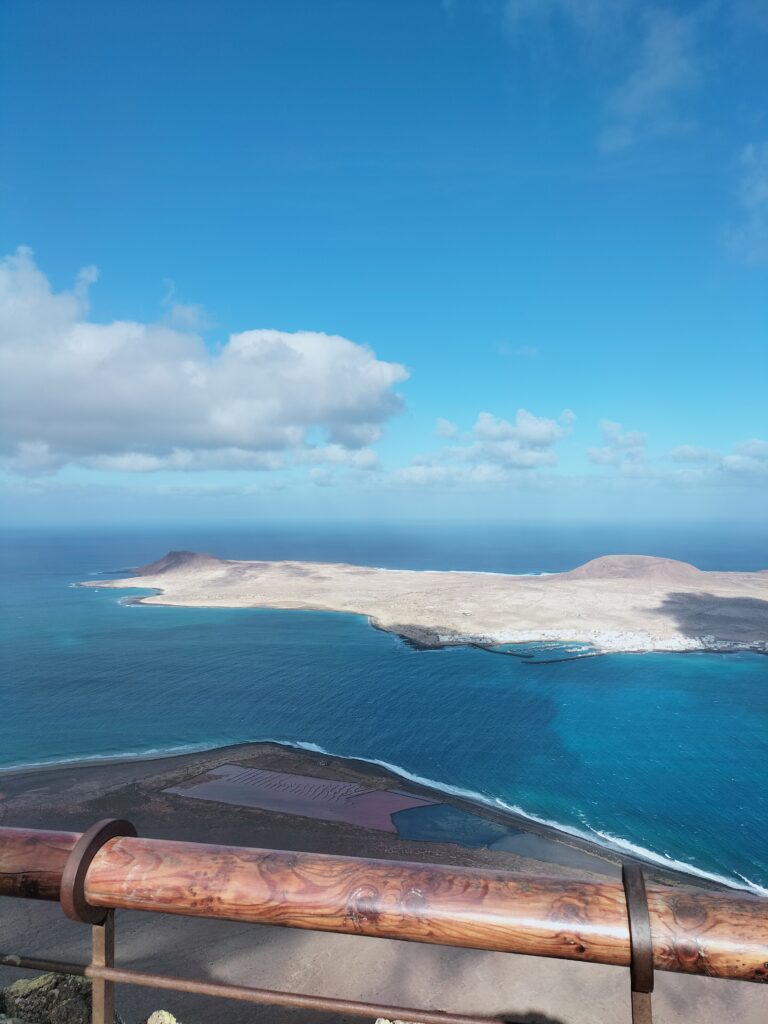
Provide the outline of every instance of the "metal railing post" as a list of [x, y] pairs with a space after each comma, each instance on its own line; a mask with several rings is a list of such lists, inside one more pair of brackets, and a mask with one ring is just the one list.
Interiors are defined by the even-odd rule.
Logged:
[[[87, 873], [94, 858], [99, 851], [109, 840], [118, 836], [136, 836], [136, 830], [131, 823], [121, 819], [104, 819], [83, 833], [75, 844], [63, 868], [60, 890], [60, 901], [63, 910], [70, 919], [91, 925], [92, 944], [91, 969], [114, 969], [114, 908], [97, 908], [90, 905], [85, 896], [85, 882]], [[96, 974], [92, 978], [91, 999], [92, 1003], [91, 1024], [113, 1024], [115, 1008], [114, 1001], [114, 982]]]
[[[92, 925], [92, 953], [91, 966], [98, 968], [113, 968], [115, 951], [114, 910], [110, 910], [102, 923]], [[92, 1024], [113, 1024], [115, 1008], [114, 991], [114, 983], [96, 976], [92, 982], [92, 1011], [91, 1018]]]
[[630, 963], [632, 1024], [653, 1024], [652, 1005], [652, 994], [654, 987], [654, 950], [647, 896], [643, 871], [639, 865], [624, 863], [622, 867], [622, 880], [625, 894], [630, 940]]

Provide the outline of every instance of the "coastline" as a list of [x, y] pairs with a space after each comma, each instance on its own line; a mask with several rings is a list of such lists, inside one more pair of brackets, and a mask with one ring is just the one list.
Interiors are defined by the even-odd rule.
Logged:
[[[55, 827], [39, 816], [50, 805], [39, 798], [41, 789], [51, 791], [54, 804], [67, 803], [67, 792], [73, 787], [83, 798], [65, 814], [84, 810], [92, 803], [111, 816], [126, 813], [123, 791], [144, 787], [154, 792], [172, 777], [187, 778], [231, 759], [240, 762], [285, 761], [288, 771], [318, 779], [348, 776], [379, 789], [394, 784], [398, 791], [454, 808], [525, 835], [526, 856], [520, 857], [508, 851], [486, 850], [498, 867], [514, 870], [537, 868], [542, 873], [574, 874], [603, 874], [619, 875], [622, 861], [641, 864], [649, 877], [665, 884], [762, 893], [760, 887], [743, 885], [663, 858], [621, 841], [605, 842], [497, 801], [486, 800], [479, 794], [420, 777], [386, 761], [364, 759], [335, 754], [310, 743], [268, 740], [246, 743], [111, 755], [0, 768], [0, 798], [4, 803], [5, 822], [35, 827]], [[428, 860], [435, 856], [447, 862], [476, 863], [478, 853], [457, 842], [417, 841], [418, 857], [409, 842], [407, 857], [389, 844], [387, 856]], [[292, 822], [281, 829], [291, 848], [305, 848], [293, 841], [300, 836], [314, 841], [317, 818], [290, 815]], [[352, 841], [351, 855], [373, 855], [359, 852], [372, 842], [368, 830], [358, 828], [351, 838], [343, 828], [339, 834]], [[199, 813], [199, 806], [175, 809], [183, 828]], [[33, 801], [26, 800], [27, 785], [34, 778]], [[19, 816], [34, 808], [34, 823]], [[251, 814], [253, 810], [230, 806], [229, 811]], [[116, 807], [107, 803], [110, 793], [116, 801]], [[331, 833], [338, 827], [322, 822]], [[307, 833], [306, 824], [311, 822], [314, 828]]]
[[91, 587], [95, 589], [140, 589], [148, 591], [146, 595], [119, 598], [119, 603], [125, 606], [184, 607], [222, 607], [245, 610], [261, 609], [324, 612], [364, 617], [372, 629], [397, 636], [420, 650], [438, 650], [450, 647], [469, 646], [495, 653], [503, 653], [496, 648], [510, 646], [548, 646], [557, 647], [568, 644], [580, 644], [590, 648], [578, 657], [626, 654], [666, 653], [670, 654], [709, 653], [731, 654], [744, 653], [768, 655], [768, 641], [727, 641], [704, 636], [691, 638], [680, 636], [659, 640], [646, 634], [606, 633], [595, 631], [584, 633], [574, 630], [512, 631], [499, 638], [481, 635], [446, 632], [424, 626], [398, 623], [386, 625], [365, 612], [340, 610], [296, 603], [288, 607], [284, 605], [204, 605], [158, 599], [165, 593], [162, 587], [137, 587], [128, 580], [121, 580], [122, 586], [104, 586], [88, 582], [71, 584], [75, 587]]

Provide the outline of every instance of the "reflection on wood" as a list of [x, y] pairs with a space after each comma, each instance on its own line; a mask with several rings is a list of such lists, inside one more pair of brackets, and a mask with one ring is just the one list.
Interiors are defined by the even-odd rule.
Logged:
[[0, 828], [0, 896], [11, 896], [58, 901], [61, 878], [66, 860], [79, 837], [79, 833], [45, 831], [29, 829]]

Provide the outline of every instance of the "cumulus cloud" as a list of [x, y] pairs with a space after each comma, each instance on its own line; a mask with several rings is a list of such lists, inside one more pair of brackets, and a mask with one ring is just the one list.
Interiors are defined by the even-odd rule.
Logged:
[[741, 175], [738, 190], [738, 200], [741, 211], [741, 220], [731, 228], [727, 234], [727, 240], [734, 254], [748, 261], [757, 263], [768, 260], [768, 141], [747, 145], [742, 151], [740, 157]]
[[701, 468], [700, 478], [714, 482], [736, 476], [768, 475], [768, 441], [756, 438], [736, 443], [731, 453], [723, 454], [717, 450], [691, 445], [683, 445], [671, 450], [670, 459], [675, 462], [693, 464]]
[[[340, 336], [308, 331], [250, 330], [234, 334], [215, 352], [208, 350], [198, 334], [166, 323], [115, 322], [102, 324], [87, 319], [87, 290], [97, 277], [94, 267], [82, 271], [73, 290], [55, 293], [28, 250], [21, 249], [0, 263], [0, 452], [13, 470], [30, 473], [47, 472], [69, 463], [103, 469], [150, 471], [162, 469], [267, 469], [279, 467], [288, 455], [312, 462], [336, 462], [360, 468], [375, 465], [375, 455], [365, 449], [381, 436], [383, 424], [403, 406], [394, 388], [409, 376], [403, 366], [378, 359], [370, 349]], [[322, 444], [309, 442], [319, 434]]]
[[[646, 458], [644, 435], [636, 433], [622, 433], [618, 424], [608, 424], [614, 441], [603, 448], [590, 450], [589, 455], [593, 462], [616, 467], [626, 476], [634, 476], [656, 482], [666, 482], [681, 486], [696, 485], [718, 486], [736, 483], [747, 485], [768, 478], [768, 441], [756, 438], [735, 443], [731, 452], [725, 454], [715, 449], [692, 444], [685, 444], [675, 447], [665, 455], [653, 460]], [[668, 462], [676, 463], [674, 470], [669, 467]]]
[[412, 465], [396, 471], [393, 478], [398, 482], [417, 484], [491, 483], [508, 479], [511, 473], [521, 470], [529, 470], [556, 464], [555, 444], [569, 433], [574, 419], [574, 414], [566, 409], [557, 420], [538, 416], [519, 408], [514, 421], [505, 420], [487, 412], [481, 412], [471, 430], [458, 438], [462, 443], [447, 445], [435, 454], [417, 456]]
[[542, 450], [550, 447], [567, 433], [571, 426], [575, 417], [571, 410], [564, 410], [557, 421], [549, 418], [538, 417], [524, 409], [518, 409], [514, 423], [498, 418], [491, 413], [481, 412], [478, 417], [473, 429], [473, 433], [480, 443], [512, 442], [521, 449]]
[[759, 439], [753, 439], [735, 444], [733, 453], [723, 456], [722, 467], [726, 472], [750, 475], [755, 474], [768, 475], [768, 441]]
[[621, 424], [613, 421], [603, 420], [600, 424], [604, 445], [587, 449], [587, 455], [590, 461], [596, 464], [616, 467], [624, 471], [630, 471], [645, 461], [647, 439], [645, 434], [637, 431], [624, 431]]

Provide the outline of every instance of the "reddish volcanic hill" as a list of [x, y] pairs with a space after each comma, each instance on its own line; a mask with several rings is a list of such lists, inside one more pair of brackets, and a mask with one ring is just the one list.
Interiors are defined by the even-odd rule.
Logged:
[[183, 551], [170, 551], [162, 558], [156, 561], [140, 567], [135, 571], [138, 576], [155, 576], [170, 571], [181, 569], [211, 569], [229, 564], [224, 560], [209, 554], [181, 550]]
[[568, 578], [589, 580], [632, 579], [659, 580], [659, 582], [696, 583], [703, 575], [702, 571], [689, 563], [661, 557], [638, 555], [617, 555], [596, 558], [563, 575]]

